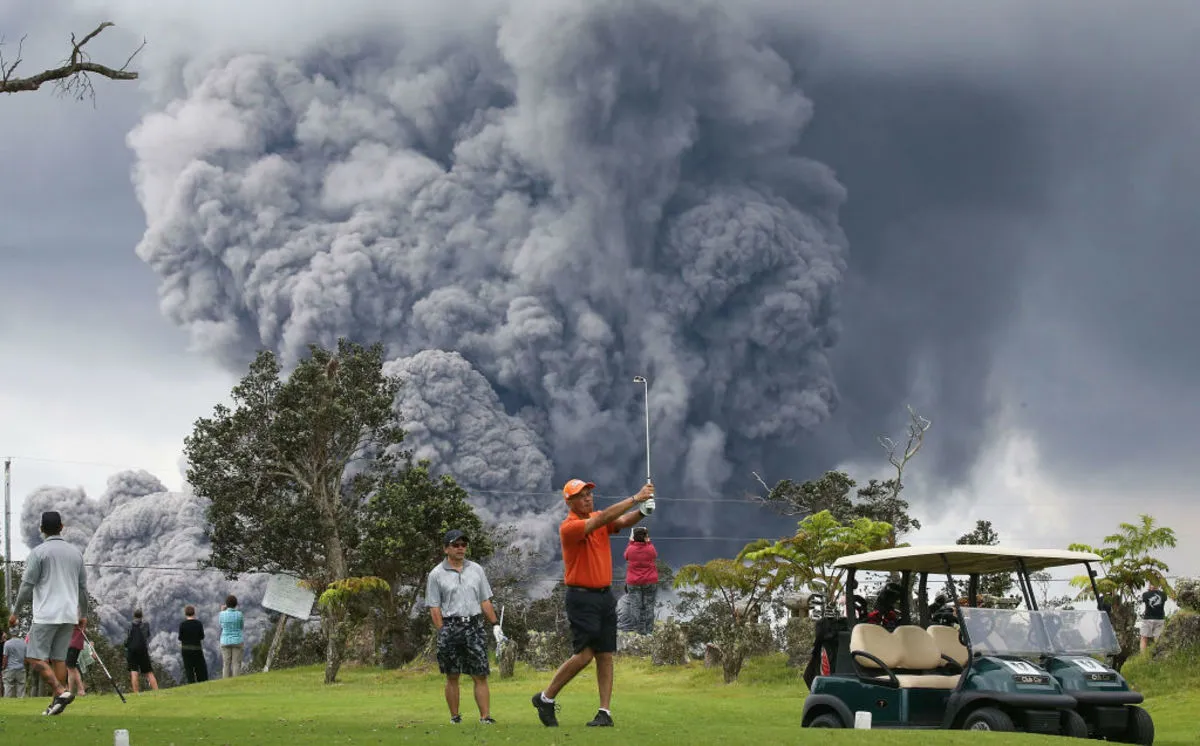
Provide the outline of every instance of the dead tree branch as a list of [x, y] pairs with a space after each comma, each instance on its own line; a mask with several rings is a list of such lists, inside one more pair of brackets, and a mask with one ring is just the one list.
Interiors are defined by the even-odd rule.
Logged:
[[897, 443], [889, 437], [880, 436], [878, 440], [887, 453], [889, 463], [896, 469], [896, 476], [892, 491], [893, 496], [897, 496], [902, 488], [902, 479], [903, 471], [907, 463], [921, 448], [926, 431], [931, 427], [931, 421], [917, 414], [912, 407], [907, 407], [910, 417], [910, 421], [908, 429], [908, 438], [902, 453]]
[[138, 72], [127, 70], [130, 64], [146, 45], [145, 39], [120, 68], [114, 68], [92, 62], [84, 47], [105, 29], [115, 25], [111, 22], [105, 21], [77, 42], [75, 34], [70, 35], [72, 47], [70, 55], [60, 66], [26, 77], [15, 77], [15, 70], [22, 61], [24, 37], [18, 47], [16, 58], [10, 62], [6, 61], [0, 51], [0, 93], [13, 93], [39, 90], [46, 83], [53, 82], [60, 94], [69, 95], [79, 100], [89, 96], [94, 100], [95, 95], [90, 76], [94, 74], [113, 80], [136, 80], [139, 76]]

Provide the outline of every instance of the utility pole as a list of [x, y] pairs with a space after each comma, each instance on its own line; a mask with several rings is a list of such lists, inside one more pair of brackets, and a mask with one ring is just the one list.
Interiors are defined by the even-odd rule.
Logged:
[[5, 570], [4, 586], [5, 606], [11, 610], [13, 601], [12, 592], [11, 525], [11, 503], [10, 494], [11, 472], [11, 458], [6, 458], [4, 465], [4, 502]]

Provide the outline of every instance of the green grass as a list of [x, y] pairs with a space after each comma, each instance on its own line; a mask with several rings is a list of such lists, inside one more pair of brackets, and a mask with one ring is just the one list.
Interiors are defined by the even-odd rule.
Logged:
[[[492, 681], [493, 714], [500, 723], [489, 727], [479, 725], [468, 681], [463, 688], [463, 725], [450, 725], [437, 670], [382, 671], [365, 668], [344, 668], [338, 684], [325, 687], [319, 667], [293, 669], [132, 696], [126, 705], [110, 694], [80, 698], [60, 717], [40, 716], [49, 699], [0, 700], [0, 744], [112, 744], [115, 728], [129, 729], [132, 746], [202, 744], [208, 745], [395, 744], [628, 744], [631, 737], [645, 743], [732, 744], [792, 743], [820, 739], [823, 746], [868, 742], [863, 734], [850, 731], [799, 731], [798, 720], [806, 690], [796, 673], [775, 657], [748, 662], [738, 684], [723, 686], [718, 672], [696, 664], [681, 668], [658, 668], [638, 660], [618, 658], [613, 709], [616, 729], [589, 729], [583, 724], [594, 715], [598, 701], [591, 667], [561, 693], [560, 729], [541, 727], [528, 699], [547, 682], [550, 674], [520, 668], [513, 679]], [[1159, 670], [1134, 681], [1161, 692], [1147, 700], [1158, 730], [1157, 744], [1169, 746], [1200, 743], [1200, 700], [1195, 689], [1170, 689], [1183, 673]], [[1059, 742], [1046, 737], [1012, 734], [875, 731], [868, 740], [873, 745], [964, 744], [1002, 746]]]

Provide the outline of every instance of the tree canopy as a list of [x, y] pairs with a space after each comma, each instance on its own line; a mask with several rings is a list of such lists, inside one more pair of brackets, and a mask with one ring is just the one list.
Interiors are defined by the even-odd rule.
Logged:
[[[999, 545], [1000, 537], [989, 520], [977, 520], [973, 530], [961, 536], [956, 540], [956, 544], [961, 545], [994, 546]], [[985, 596], [1004, 597], [1009, 594], [1014, 584], [1013, 574], [1009, 573], [996, 573], [996, 574], [981, 576], [979, 584], [979, 592]]]
[[393, 470], [405, 432], [398, 424], [393, 404], [401, 382], [382, 373], [382, 345], [366, 348], [342, 339], [335, 354], [315, 345], [284, 381], [275, 354], [262, 350], [232, 393], [233, 407], [217, 404], [212, 417], [199, 419], [185, 443], [188, 480], [197, 495], [209, 500], [207, 514], [212, 551], [207, 564], [233, 575], [255, 571], [296, 573], [317, 587], [349, 576], [348, 542], [353, 542], [364, 494]]

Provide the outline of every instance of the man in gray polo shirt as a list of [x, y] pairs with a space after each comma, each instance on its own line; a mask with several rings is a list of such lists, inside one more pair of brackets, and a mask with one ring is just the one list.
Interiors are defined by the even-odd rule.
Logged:
[[26, 658], [32, 670], [43, 678], [54, 692], [54, 697], [43, 715], [58, 715], [74, 700], [74, 694], [67, 686], [66, 656], [75, 625], [85, 629], [88, 597], [83, 557], [80, 551], [61, 537], [63, 525], [59, 512], [49, 511], [41, 515], [41, 531], [46, 539], [31, 551], [27, 558], [21, 586], [9, 622], [11, 628], [17, 624], [16, 612], [32, 600], [33, 619], [29, 634]]
[[490, 716], [489, 667], [486, 630], [483, 623], [484, 615], [495, 628], [494, 635], [498, 641], [503, 638], [491, 599], [492, 592], [483, 567], [465, 558], [469, 540], [461, 530], [448, 531], [443, 542], [446, 559], [435, 566], [428, 576], [425, 600], [437, 632], [437, 656], [440, 672], [446, 676], [445, 695], [452, 722], [461, 723], [459, 687], [460, 674], [467, 673], [474, 680], [474, 697], [479, 710], [481, 723], [492, 724], [496, 721]]
[[25, 668], [26, 646], [25, 641], [17, 629], [13, 628], [3, 645], [3, 653], [0, 663], [5, 697], [18, 698], [24, 697], [25, 691]]

